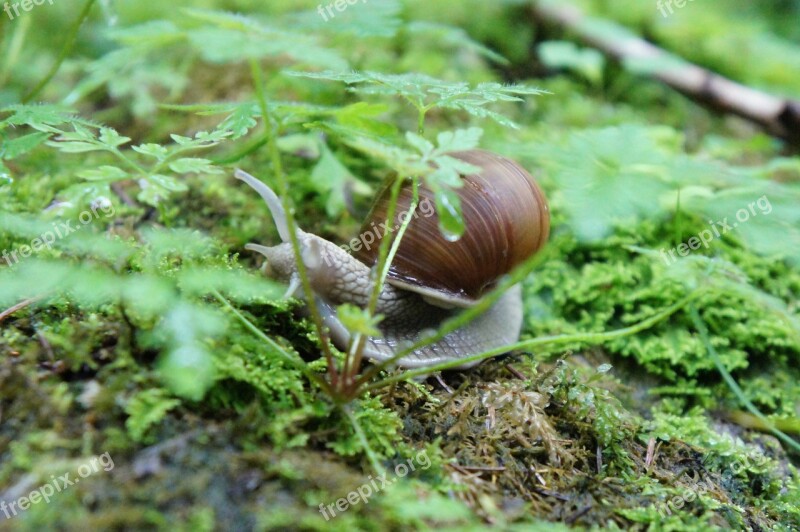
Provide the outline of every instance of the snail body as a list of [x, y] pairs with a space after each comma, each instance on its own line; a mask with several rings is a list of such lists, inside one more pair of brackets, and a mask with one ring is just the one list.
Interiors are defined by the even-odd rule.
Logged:
[[[433, 332], [463, 307], [471, 306], [493, 287], [500, 278], [543, 246], [549, 234], [549, 211], [545, 197], [531, 176], [515, 162], [490, 152], [472, 150], [449, 154], [482, 169], [478, 174], [462, 176], [464, 186], [455, 190], [460, 197], [466, 232], [460, 239], [451, 242], [439, 232], [438, 215], [413, 216], [393, 260], [375, 312], [384, 316], [378, 327], [383, 336], [366, 338], [364, 357], [379, 361], [386, 360], [417, 341], [427, 332]], [[335, 313], [338, 305], [350, 303], [365, 309], [371, 293], [370, 269], [376, 263], [379, 242], [389, 231], [379, 236], [375, 244], [362, 247], [352, 255], [337, 245], [318, 236], [297, 229], [298, 241], [314, 297], [333, 342], [340, 349], [346, 349], [351, 335]], [[472, 321], [435, 342], [416, 350], [396, 361], [397, 366], [422, 367], [463, 358], [516, 342], [519, 338], [522, 322], [521, 288], [517, 284], [504, 293], [492, 307]], [[291, 294], [303, 297], [284, 210], [274, 192], [256, 178], [239, 170], [235, 175], [257, 191], [267, 203], [283, 243], [272, 247], [250, 244], [245, 247], [263, 254], [267, 260], [267, 274], [277, 280], [289, 283]], [[374, 204], [362, 228], [374, 227], [376, 221], [384, 226], [393, 227], [387, 220], [388, 189], [384, 189]], [[398, 227], [411, 202], [411, 186], [402, 185], [393, 226]], [[433, 199], [433, 194], [427, 187], [419, 185], [420, 204]]]

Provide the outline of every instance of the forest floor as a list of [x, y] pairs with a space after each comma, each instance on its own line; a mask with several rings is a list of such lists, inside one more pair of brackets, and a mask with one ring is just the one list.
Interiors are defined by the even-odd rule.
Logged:
[[[0, 248], [21, 260], [0, 260], [0, 530], [285, 530], [519, 529], [796, 530], [800, 527], [799, 452], [786, 440], [800, 435], [800, 160], [787, 145], [742, 119], [711, 111], [578, 43], [556, 28], [537, 26], [527, 6], [480, 3], [368, 2], [326, 20], [289, 2], [203, 2], [214, 10], [160, 6], [150, 0], [131, 6], [94, 5], [58, 73], [31, 102], [20, 103], [55, 60], [79, 11], [55, 4], [0, 26]], [[418, 134], [444, 149], [448, 132], [523, 163], [543, 186], [553, 211], [551, 239], [524, 284], [523, 340], [555, 336], [570, 339], [493, 358], [468, 371], [450, 371], [422, 380], [401, 380], [342, 402], [307, 377], [327, 375], [318, 335], [297, 300], [282, 298], [285, 288], [263, 278], [260, 259], [243, 249], [248, 242], [275, 243], [279, 238], [262, 200], [232, 177], [238, 166], [275, 185], [274, 142], [300, 227], [340, 244], [354, 235], [375, 191], [392, 172], [392, 154], [420, 146]], [[695, 2], [665, 21], [657, 10], [626, 1], [577, 3], [712, 69], [765, 89], [800, 95], [800, 47], [785, 15], [731, 1], [728, 11]], [[671, 261], [669, 251], [713, 231], [713, 241]], [[273, 121], [265, 129], [259, 91], [262, 80]], [[760, 60], [756, 52], [782, 47], [783, 59]], [[716, 28], [694, 49], [686, 43], [709, 27]], [[634, 333], [625, 331], [660, 313], [665, 316]], [[421, 114], [412, 102], [434, 103]], [[722, 220], [738, 223], [717, 235]], [[512, 83], [528, 92], [502, 92]], [[70, 221], [76, 232], [56, 231]]]

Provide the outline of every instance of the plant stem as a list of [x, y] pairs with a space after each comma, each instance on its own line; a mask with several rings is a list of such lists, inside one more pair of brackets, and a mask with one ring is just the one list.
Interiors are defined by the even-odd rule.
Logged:
[[320, 387], [325, 393], [330, 394], [331, 390], [327, 382], [318, 375], [309, 369], [308, 365], [298, 356], [294, 356], [285, 350], [250, 321], [223, 296], [214, 288], [211, 292], [216, 298], [221, 303], [238, 318], [246, 328], [276, 351], [283, 359], [294, 367], [302, 371], [309, 379]]
[[307, 302], [328, 366], [329, 374], [335, 389], [338, 378], [338, 374], [330, 346], [328, 337], [325, 333], [321, 316], [315, 301], [305, 265], [303, 261], [297, 234], [297, 229], [289, 199], [288, 185], [283, 172], [280, 154], [275, 133], [272, 128], [272, 121], [263, 87], [260, 67], [254, 58], [249, 60], [256, 94], [268, 140], [268, 147], [273, 169], [280, 193], [281, 199], [285, 213], [291, 243], [304, 293], [309, 295]]
[[123, 154], [118, 148], [115, 147], [110, 149], [110, 152], [123, 162], [132, 168], [141, 175], [145, 177], [149, 174], [145, 169]]
[[[3, 53], [5, 59], [2, 71], [0, 71], [0, 86], [4, 86], [9, 76], [11, 70], [16, 63], [25, 41], [25, 37], [32, 21], [32, 17], [24, 17], [19, 22], [9, 42], [8, 50]], [[4, 24], [7, 19], [2, 18]], [[0, 24], [0, 30], [4, 25]]]
[[363, 391], [370, 391], [397, 382], [460, 366], [466, 363], [477, 362], [511, 351], [522, 350], [529, 350], [546, 346], [552, 346], [575, 343], [596, 344], [607, 342], [635, 334], [644, 330], [665, 319], [684, 307], [700, 295], [701, 290], [696, 290], [669, 307], [634, 325], [611, 331], [598, 333], [580, 333], [542, 337], [523, 341], [491, 350], [472, 356], [406, 372], [383, 379], [364, 387]]
[[61, 50], [57, 59], [47, 74], [29, 93], [22, 98], [22, 103], [27, 103], [38, 95], [51, 80], [55, 75], [63, 62], [72, 50], [75, 44], [79, 30], [83, 22], [87, 18], [95, 0], [87, 0], [79, 16], [67, 34], [67, 39]]
[[249, 145], [244, 147], [242, 150], [226, 157], [220, 158], [212, 159], [213, 164], [218, 165], [225, 165], [232, 164], [240, 160], [246, 156], [254, 152], [269, 142], [268, 136], [266, 136], [258, 139]]
[[340, 408], [352, 425], [373, 468], [379, 476], [384, 476], [386, 472], [379, 460], [376, 454], [369, 444], [365, 434], [356, 417], [351, 409], [351, 405], [347, 404], [341, 404]]
[[676, 210], [674, 222], [675, 232], [675, 246], [678, 247], [682, 242], [682, 226], [681, 196], [680, 194], [682, 190], [678, 189], [677, 196]]
[[369, 368], [357, 381], [358, 386], [366, 383], [381, 371], [410, 353], [443, 338], [449, 333], [462, 327], [493, 306], [511, 286], [521, 281], [547, 256], [547, 252], [534, 255], [515, 268], [505, 279], [501, 281], [496, 289], [483, 297], [474, 305], [444, 322], [438, 329], [436, 333], [422, 338], [409, 347], [400, 351], [393, 356]]
[[[367, 307], [367, 311], [370, 316], [374, 316], [386, 276], [390, 267], [389, 250], [392, 244], [399, 244], [399, 240], [402, 236], [403, 231], [394, 236], [385, 235], [379, 246], [378, 261], [371, 271], [372, 289]], [[351, 339], [349, 352], [345, 362], [343, 373], [346, 377], [347, 393], [355, 393], [357, 388], [353, 388], [354, 381], [361, 364], [366, 339], [361, 333], [355, 333]], [[399, 194], [404, 180], [403, 176], [397, 176], [391, 187], [389, 203], [387, 210], [386, 225], [392, 224], [395, 216]]]
[[728, 386], [743, 406], [754, 416], [763, 423], [766, 428], [774, 435], [788, 446], [794, 449], [795, 451], [800, 452], [800, 444], [789, 436], [775, 427], [764, 415], [746, 396], [743, 391], [724, 365], [715, 349], [711, 343], [708, 335], [708, 331], [705, 324], [694, 305], [691, 305], [689, 309], [690, 315], [697, 329], [709, 355]]

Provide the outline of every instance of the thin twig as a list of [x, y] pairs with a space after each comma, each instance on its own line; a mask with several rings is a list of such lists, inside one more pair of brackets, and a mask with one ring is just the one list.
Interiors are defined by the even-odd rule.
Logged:
[[578, 39], [622, 62], [633, 61], [647, 65], [650, 76], [709, 107], [737, 115], [756, 123], [773, 135], [784, 138], [796, 145], [800, 144], [800, 101], [781, 97], [754, 89], [721, 76], [687, 61], [633, 34], [623, 27], [606, 20], [593, 19], [584, 15], [578, 8], [568, 4], [539, 0], [532, 5], [533, 18], [541, 23], [559, 26], [578, 36]]
[[575, 523], [579, 519], [585, 515], [593, 508], [593, 504], [588, 504], [571, 515], [565, 519], [565, 524], [571, 525]]
[[437, 373], [433, 375], [438, 382], [443, 388], [446, 391], [450, 394], [454, 394], [454, 390], [451, 387], [446, 384], [442, 378], [440, 373]]
[[506, 467], [502, 466], [497, 467], [485, 466], [463, 466], [463, 465], [459, 467], [467, 471], [486, 472], [501, 472], [506, 471]]
[[25, 300], [15, 305], [0, 313], [0, 321], [1, 323], [4, 319], [18, 311], [25, 308], [30, 305], [40, 300], [44, 296], [36, 296], [36, 297]]
[[524, 381], [524, 380], [528, 380], [523, 374], [512, 365], [510, 363], [505, 365], [505, 368], [517, 378]]
[[596, 448], [596, 464], [597, 472], [598, 474], [602, 473], [603, 464], [602, 447], [598, 444]]
[[655, 450], [656, 442], [655, 438], [651, 438], [648, 442], [646, 457], [645, 464], [645, 470], [649, 471], [655, 457]]

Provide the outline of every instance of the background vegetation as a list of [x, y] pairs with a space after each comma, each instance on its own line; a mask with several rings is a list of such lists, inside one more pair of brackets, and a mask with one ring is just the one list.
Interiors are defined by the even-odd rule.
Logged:
[[[312, 2], [236, 0], [52, 2], [0, 21], [0, 249], [13, 252], [67, 222], [80, 229], [20, 261], [0, 260], [0, 501], [12, 501], [106, 451], [116, 465], [0, 524], [3, 529], [352, 529], [589, 528], [790, 530], [800, 528], [800, 488], [797, 475], [800, 383], [800, 162], [793, 148], [741, 119], [711, 112], [648, 77], [644, 68], [609, 60], [559, 28], [536, 24], [528, 2], [442, 2], [366, 0], [325, 22]], [[551, 241], [525, 282], [525, 339], [567, 334], [574, 340], [531, 349], [422, 382], [402, 380], [343, 401], [318, 384], [326, 368], [315, 329], [259, 270], [260, 260], [242, 249], [247, 242], [277, 243], [278, 235], [260, 199], [231, 176], [238, 166], [276, 185], [283, 174], [299, 226], [338, 243], [351, 239], [383, 179], [422, 157], [426, 145], [415, 133], [440, 147], [478, 146], [511, 156], [529, 168], [548, 193], [553, 217]], [[573, 1], [586, 12], [618, 24], [689, 60], [766, 92], [800, 99], [800, 2], [696, 1], [664, 18], [653, 1]], [[318, 510], [424, 450], [432, 463], [328, 522]], [[670, 266], [660, 251], [669, 250], [763, 196], [771, 207]], [[629, 327], [670, 308], [671, 316], [633, 335], [613, 339], [589, 334]]]

